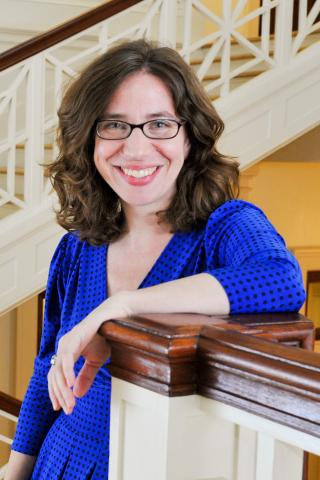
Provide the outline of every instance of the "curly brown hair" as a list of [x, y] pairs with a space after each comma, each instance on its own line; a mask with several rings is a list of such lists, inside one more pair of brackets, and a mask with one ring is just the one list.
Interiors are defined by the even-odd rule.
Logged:
[[185, 126], [191, 148], [177, 179], [176, 192], [168, 208], [158, 213], [159, 221], [168, 223], [172, 232], [181, 232], [201, 228], [215, 209], [224, 202], [238, 196], [239, 163], [233, 158], [228, 158], [217, 151], [216, 144], [224, 129], [224, 124], [192, 70], [175, 50], [142, 39], [121, 44], [110, 49], [89, 65], [67, 89], [58, 112], [59, 122], [57, 139], [60, 152], [56, 161], [47, 166], [46, 171], [59, 198], [61, 208], [56, 212], [58, 223], [68, 231], [76, 231], [80, 238], [94, 245], [113, 242], [125, 231], [125, 220], [123, 214], [119, 209], [119, 198], [100, 175], [93, 160], [96, 121], [102, 116], [115, 91], [128, 76], [139, 71], [144, 71], [158, 77], [165, 83], [172, 95], [177, 115], [186, 122]]

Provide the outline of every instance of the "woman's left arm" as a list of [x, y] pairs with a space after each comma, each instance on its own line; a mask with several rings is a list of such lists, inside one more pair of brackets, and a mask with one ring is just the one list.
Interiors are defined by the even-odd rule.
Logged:
[[228, 297], [224, 289], [217, 279], [207, 273], [200, 273], [194, 275], [134, 291], [121, 292], [121, 301], [125, 304], [130, 316], [148, 313], [195, 313], [207, 315], [228, 314], [230, 310]]
[[[59, 341], [58, 362], [53, 371], [59, 380], [56, 382], [66, 399], [73, 386], [73, 396], [82, 396], [88, 391], [98, 370], [107, 358], [106, 342], [97, 333], [104, 322], [112, 319], [148, 313], [194, 313], [211, 315], [218, 314], [284, 311], [298, 311], [305, 298], [300, 270], [296, 261], [286, 248], [283, 241], [261, 211], [241, 202], [234, 205], [239, 209], [227, 217], [222, 208], [208, 223], [205, 239], [206, 251], [206, 264], [202, 273], [141, 289], [116, 293], [101, 304]], [[72, 368], [81, 354], [87, 360], [76, 379]]]
[[[229, 313], [229, 303], [228, 298], [222, 286], [214, 277], [207, 273], [201, 273], [192, 276], [133, 291], [123, 291], [115, 294], [102, 303], [69, 332], [60, 339], [57, 354], [56, 364], [50, 370], [48, 377], [49, 394], [55, 411], [62, 407], [67, 415], [72, 412], [77, 397], [83, 396], [89, 389], [98, 371], [110, 355], [110, 351], [103, 337], [96, 335], [102, 324], [112, 319], [147, 313], [197, 313], [211, 315]], [[74, 372], [74, 364], [81, 355], [85, 358], [85, 362], [77, 377]]]

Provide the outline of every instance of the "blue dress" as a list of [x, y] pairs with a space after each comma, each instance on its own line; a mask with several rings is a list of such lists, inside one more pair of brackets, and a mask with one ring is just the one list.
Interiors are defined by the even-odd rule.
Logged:
[[[106, 299], [107, 285], [106, 263], [107, 245], [96, 247], [79, 240], [76, 234], [67, 233], [61, 240], [55, 252], [51, 263], [46, 293], [44, 326], [40, 349], [34, 365], [34, 372], [22, 405], [12, 450], [38, 457], [32, 475], [32, 480], [86, 479], [103, 480], [108, 478], [110, 391], [111, 381], [107, 362], [100, 370], [89, 392], [82, 399], [77, 399], [75, 408], [71, 415], [65, 415], [63, 411], [55, 412], [52, 408], [47, 389], [47, 374], [50, 367], [50, 358], [57, 349], [58, 342], [61, 337]], [[230, 200], [212, 212], [204, 228], [188, 233], [176, 233], [165, 248], [139, 287], [142, 288], [207, 271], [222, 284], [229, 298], [232, 314], [241, 313], [297, 311], [303, 304], [305, 296], [300, 269], [296, 260], [286, 248], [283, 240], [260, 209], [249, 203], [239, 200]], [[81, 356], [75, 366], [76, 374], [81, 368], [84, 361]]]

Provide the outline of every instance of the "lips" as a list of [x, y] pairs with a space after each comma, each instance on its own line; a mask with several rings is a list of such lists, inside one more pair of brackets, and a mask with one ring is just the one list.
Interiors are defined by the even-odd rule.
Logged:
[[142, 169], [132, 169], [120, 167], [123, 173], [125, 173], [125, 175], [137, 178], [144, 178], [144, 177], [152, 175], [156, 170], [156, 169], [160, 167], [155, 166], [155, 167], [146, 168]]
[[120, 166], [115, 167], [125, 181], [131, 185], [137, 186], [141, 186], [146, 185], [154, 180], [154, 179], [158, 174], [161, 170], [162, 165], [154, 166], [156, 165], [150, 166], [145, 166], [142, 169], [140, 164], [139, 166], [133, 165], [128, 168]]

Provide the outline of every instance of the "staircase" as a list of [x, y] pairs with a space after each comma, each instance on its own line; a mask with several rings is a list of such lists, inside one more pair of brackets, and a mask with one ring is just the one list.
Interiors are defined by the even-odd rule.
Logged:
[[[315, 1], [311, 9], [307, 7], [307, 2], [300, 1], [297, 31], [292, 32], [293, 0], [273, 0], [261, 2], [263, 6], [247, 8], [251, 1], [239, 0], [234, 8], [231, 0], [224, 0], [222, 12], [208, 10], [205, 0], [159, 0], [125, 1], [113, 0], [53, 31], [28, 42], [28, 47], [17, 48], [0, 56], [0, 182], [0, 312], [5, 311], [44, 288], [50, 259], [54, 248], [63, 231], [55, 224], [52, 209], [55, 197], [50, 194], [50, 186], [39, 164], [53, 159], [56, 154], [54, 135], [57, 109], [63, 85], [94, 57], [122, 39], [145, 37], [156, 39], [175, 47], [196, 72], [226, 124], [226, 129], [219, 148], [223, 153], [238, 156], [242, 169], [257, 162], [277, 149], [316, 126], [320, 121], [320, 23], [317, 19], [320, 11], [320, 0]], [[276, 12], [274, 33], [270, 34], [270, 21], [272, 12]], [[11, 61], [15, 54], [18, 64]], [[31, 49], [33, 56], [28, 56]]]

